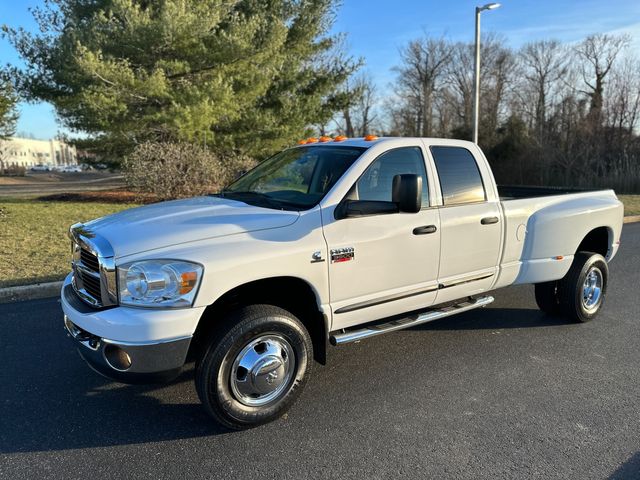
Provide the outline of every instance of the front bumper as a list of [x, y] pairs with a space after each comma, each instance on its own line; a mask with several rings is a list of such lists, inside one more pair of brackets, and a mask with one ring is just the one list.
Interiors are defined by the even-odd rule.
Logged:
[[[62, 287], [61, 302], [64, 313], [65, 327], [69, 336], [73, 339], [82, 358], [97, 372], [107, 377], [123, 383], [152, 383], [170, 380], [178, 375], [185, 362], [194, 330], [201, 313], [199, 309], [167, 310], [135, 309], [120, 307], [98, 310], [89, 307], [79, 299], [72, 287], [69, 276]], [[179, 324], [182, 331], [179, 335], [172, 335], [167, 338], [153, 334], [164, 325], [164, 332], [173, 333]], [[125, 340], [120, 340], [128, 331], [131, 335]], [[111, 330], [113, 334], [108, 336], [107, 330]]]
[[191, 339], [187, 338], [163, 343], [149, 344], [127, 344], [113, 341], [93, 335], [86, 331], [79, 328], [65, 315], [65, 327], [69, 336], [74, 340], [80, 355], [89, 365], [94, 370], [106, 377], [120, 382], [133, 384], [166, 382], [171, 380], [179, 374], [185, 362]]

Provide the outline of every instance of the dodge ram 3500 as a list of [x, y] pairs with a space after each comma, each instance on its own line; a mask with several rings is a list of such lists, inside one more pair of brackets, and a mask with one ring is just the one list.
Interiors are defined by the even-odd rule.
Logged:
[[590, 321], [602, 307], [608, 282], [608, 264], [619, 248], [624, 209], [612, 190], [586, 191], [497, 186], [484, 154], [471, 142], [426, 138], [312, 139], [269, 158], [217, 194], [143, 206], [70, 227], [73, 272], [66, 278], [61, 294], [66, 329], [89, 365], [101, 374], [125, 383], [171, 380], [189, 359], [196, 361], [195, 382], [201, 402], [212, 417], [230, 428], [246, 428], [278, 418], [294, 402], [308, 379], [313, 361], [324, 362], [331, 347], [398, 330], [490, 304], [494, 300], [487, 292], [513, 284], [535, 284], [535, 297], [540, 310], [578, 322]]

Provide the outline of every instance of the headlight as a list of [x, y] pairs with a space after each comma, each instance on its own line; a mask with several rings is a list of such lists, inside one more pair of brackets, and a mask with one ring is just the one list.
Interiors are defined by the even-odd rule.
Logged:
[[201, 265], [189, 262], [173, 260], [145, 260], [118, 266], [118, 277], [119, 301], [121, 305], [167, 308], [189, 307], [193, 304], [198, 287], [201, 280], [203, 268]]

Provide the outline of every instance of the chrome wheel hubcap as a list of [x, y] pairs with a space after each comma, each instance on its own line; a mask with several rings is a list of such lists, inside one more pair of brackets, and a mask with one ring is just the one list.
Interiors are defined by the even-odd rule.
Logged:
[[597, 267], [593, 267], [588, 273], [585, 279], [582, 292], [582, 303], [585, 310], [592, 312], [597, 309], [601, 301], [602, 295], [603, 279], [602, 272]]
[[288, 341], [282, 336], [275, 334], [259, 336], [247, 344], [236, 357], [232, 366], [230, 382], [232, 392], [236, 399], [247, 406], [263, 406], [277, 399], [286, 391], [295, 370], [295, 360], [293, 349]]

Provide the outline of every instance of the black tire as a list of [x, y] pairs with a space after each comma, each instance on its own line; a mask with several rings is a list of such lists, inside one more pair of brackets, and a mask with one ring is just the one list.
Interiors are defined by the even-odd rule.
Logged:
[[[602, 308], [606, 292], [608, 280], [608, 266], [605, 259], [599, 254], [591, 252], [578, 252], [575, 256], [569, 271], [565, 277], [559, 281], [559, 293], [560, 307], [564, 316], [573, 322], [586, 322], [592, 320]], [[584, 300], [586, 290], [584, 284], [591, 272], [600, 277], [600, 286], [596, 302], [591, 306], [586, 305], [596, 296], [594, 294], [588, 300]]]
[[[304, 325], [291, 313], [281, 308], [269, 305], [251, 305], [232, 312], [212, 336], [206, 349], [196, 368], [196, 390], [205, 409], [220, 424], [233, 429], [251, 428], [279, 418], [287, 411], [301, 393], [310, 374], [313, 355], [312, 341]], [[253, 363], [255, 368], [248, 369], [241, 366], [244, 360], [252, 361], [256, 358], [264, 358]], [[280, 382], [276, 390], [269, 393], [257, 392], [259, 388], [275, 388], [270, 384]], [[273, 349], [280, 351], [280, 355], [268, 353]], [[268, 370], [272, 364], [280, 366], [276, 369]], [[266, 404], [254, 404], [265, 400]], [[273, 400], [268, 397], [277, 393]], [[244, 381], [239, 373], [244, 373]]]
[[540, 310], [550, 315], [558, 315], [561, 311], [560, 302], [558, 292], [558, 281], [552, 281], [543, 283], [535, 284], [535, 300]]

